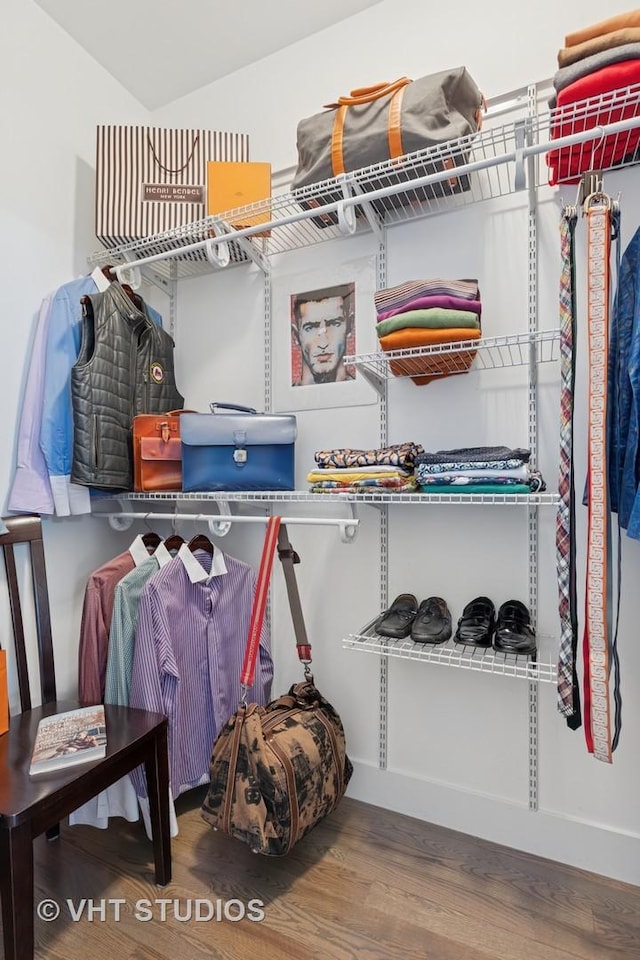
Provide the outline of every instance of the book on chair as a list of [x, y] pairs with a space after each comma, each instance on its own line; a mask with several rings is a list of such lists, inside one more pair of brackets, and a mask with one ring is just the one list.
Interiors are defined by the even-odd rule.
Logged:
[[39, 722], [29, 770], [30, 775], [53, 772], [71, 766], [99, 759], [106, 755], [106, 729], [104, 708], [101, 704], [72, 710], [46, 717]]

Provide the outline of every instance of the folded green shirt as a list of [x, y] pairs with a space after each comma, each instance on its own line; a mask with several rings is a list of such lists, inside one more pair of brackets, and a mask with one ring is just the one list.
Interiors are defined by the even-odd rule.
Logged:
[[440, 308], [429, 308], [409, 311], [391, 317], [376, 324], [376, 333], [379, 338], [400, 329], [417, 327], [437, 329], [456, 328], [464, 328], [479, 329], [480, 325], [477, 313], [469, 311]]

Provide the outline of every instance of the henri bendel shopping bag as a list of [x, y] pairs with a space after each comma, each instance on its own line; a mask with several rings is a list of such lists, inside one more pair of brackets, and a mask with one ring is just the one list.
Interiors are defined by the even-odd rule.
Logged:
[[209, 161], [248, 161], [249, 148], [248, 135], [205, 130], [167, 129], [140, 126], [100, 125], [97, 129], [96, 186], [96, 235], [105, 246], [111, 247], [180, 227], [207, 217], [207, 165]]

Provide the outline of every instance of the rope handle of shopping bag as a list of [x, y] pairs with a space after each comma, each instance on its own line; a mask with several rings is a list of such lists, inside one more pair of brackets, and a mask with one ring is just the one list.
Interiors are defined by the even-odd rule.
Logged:
[[345, 173], [344, 154], [344, 129], [348, 107], [369, 103], [388, 95], [392, 94], [389, 104], [387, 127], [388, 146], [390, 159], [394, 160], [404, 154], [401, 129], [401, 115], [402, 99], [405, 87], [412, 82], [409, 78], [403, 77], [391, 83], [383, 83], [368, 87], [358, 88], [352, 91], [350, 97], [340, 97], [337, 103], [329, 106], [337, 106], [332, 132], [331, 145], [331, 158], [333, 175], [338, 176]]
[[187, 168], [193, 157], [199, 140], [200, 134], [195, 134], [193, 145], [185, 163], [181, 167], [175, 168], [171, 168], [163, 165], [158, 156], [152, 142], [149, 132], [147, 135], [147, 140], [150, 151], [158, 167], [164, 172], [170, 174], [176, 174], [181, 173]]
[[276, 547], [283, 567], [294, 628], [299, 659], [305, 666], [305, 678], [310, 677], [311, 647], [308, 641], [293, 564], [299, 562], [299, 557], [290, 544], [286, 527], [279, 516], [271, 516], [268, 521], [254, 597], [246, 649], [241, 673], [242, 703], [246, 705], [246, 697], [249, 689], [253, 684], [262, 628], [266, 607], [270, 579]]

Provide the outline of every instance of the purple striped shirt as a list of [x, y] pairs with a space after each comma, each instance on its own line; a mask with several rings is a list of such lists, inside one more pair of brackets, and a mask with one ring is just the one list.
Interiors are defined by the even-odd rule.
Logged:
[[[253, 568], [225, 554], [226, 573], [193, 583], [181, 559], [177, 556], [150, 578], [140, 595], [129, 705], [167, 714], [169, 721], [169, 761], [172, 798], [207, 780], [213, 744], [222, 726], [236, 711], [241, 695], [240, 676], [256, 583]], [[255, 682], [248, 694], [248, 701], [266, 704], [270, 698], [273, 670], [268, 629], [263, 624]], [[147, 793], [142, 767], [131, 774], [137, 794], [144, 797]], [[211, 558], [203, 551], [196, 551], [195, 556], [206, 569], [210, 569]]]

